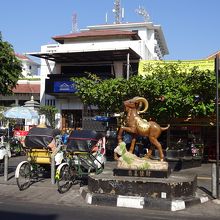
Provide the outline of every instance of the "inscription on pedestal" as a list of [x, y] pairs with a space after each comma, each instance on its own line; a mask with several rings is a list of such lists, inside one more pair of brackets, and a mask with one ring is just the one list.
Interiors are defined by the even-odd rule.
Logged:
[[166, 170], [140, 170], [124, 169], [113, 169], [113, 175], [116, 176], [122, 176], [139, 177], [144, 177], [161, 178], [168, 178], [171, 172], [170, 169]]

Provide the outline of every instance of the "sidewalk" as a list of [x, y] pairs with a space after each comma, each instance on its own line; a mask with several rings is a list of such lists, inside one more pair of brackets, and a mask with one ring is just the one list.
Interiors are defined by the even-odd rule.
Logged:
[[[212, 164], [210, 163], [205, 163], [207, 164], [203, 164], [199, 167], [197, 167], [186, 169], [182, 169], [184, 170], [177, 171], [178, 173], [187, 174], [197, 174], [198, 187], [202, 187], [204, 188], [211, 193], [211, 180]], [[2, 172], [2, 174], [0, 174], [0, 184], [12, 185], [16, 185], [15, 172], [15, 170], [17, 166], [21, 161], [26, 160], [26, 156], [21, 156], [17, 157], [13, 157], [9, 159], [8, 181], [4, 181], [4, 177]], [[42, 186], [52, 187], [55, 185], [51, 183], [51, 179], [49, 178], [42, 178], [42, 179], [38, 184], [38, 182], [33, 184], [37, 186], [39, 185]], [[105, 170], [111, 170], [116, 167], [116, 161], [107, 161], [107, 162], [105, 166]]]
[[[58, 193], [56, 184], [52, 184], [50, 178], [43, 178], [38, 182], [33, 183], [29, 188], [23, 191], [19, 191], [18, 186], [17, 188], [16, 180], [14, 176], [14, 172], [18, 163], [26, 158], [24, 157], [14, 157], [9, 160], [9, 170], [8, 181], [4, 181], [4, 176], [0, 174], [0, 195], [1, 199], [7, 200], [12, 199], [16, 199], [22, 201], [33, 203], [53, 204], [58, 205], [62, 204], [64, 205], [89, 206], [81, 196], [80, 187], [79, 185], [74, 185], [67, 193], [63, 194]], [[214, 215], [220, 216], [220, 204], [216, 204], [213, 199], [210, 195], [211, 189], [211, 164], [202, 164], [202, 166], [179, 171], [178, 172], [183, 174], [188, 174], [193, 173], [198, 175], [198, 188], [197, 190], [201, 193], [205, 194], [209, 197], [209, 201], [204, 203], [188, 207], [184, 210], [177, 212], [190, 213], [200, 213], [204, 212], [209, 213], [213, 216]], [[105, 171], [110, 171], [117, 166], [115, 161], [107, 161], [105, 168]]]
[[16, 183], [15, 174], [15, 170], [20, 161], [26, 160], [25, 156], [21, 157], [13, 157], [9, 159], [9, 166], [8, 181], [4, 181], [4, 176], [0, 173], [0, 193], [1, 201], [6, 202], [12, 200], [17, 200], [23, 202], [33, 203], [44, 204], [62, 205], [87, 206], [84, 200], [81, 196], [80, 191], [80, 185], [74, 185], [68, 192], [64, 194], [60, 194], [57, 190], [57, 185], [51, 183], [51, 179], [48, 177], [44, 178], [40, 178], [38, 182], [34, 182], [29, 188], [23, 191], [20, 191]]

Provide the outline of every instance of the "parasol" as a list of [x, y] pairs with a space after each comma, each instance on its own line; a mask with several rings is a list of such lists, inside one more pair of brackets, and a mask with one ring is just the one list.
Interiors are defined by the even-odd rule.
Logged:
[[33, 110], [29, 109], [29, 108], [21, 106], [17, 106], [19, 107], [13, 107], [7, 110], [3, 113], [4, 117], [8, 118], [21, 119], [32, 119], [37, 118], [39, 117], [38, 113]]

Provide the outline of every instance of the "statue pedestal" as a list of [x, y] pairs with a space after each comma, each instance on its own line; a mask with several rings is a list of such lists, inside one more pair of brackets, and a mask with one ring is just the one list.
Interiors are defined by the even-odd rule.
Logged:
[[[111, 170], [104, 170], [100, 175], [90, 175], [88, 178], [88, 186], [81, 188], [81, 194], [88, 204], [99, 205], [135, 208], [145, 208], [157, 210], [162, 210], [173, 211], [185, 209], [187, 206], [203, 202], [208, 201], [208, 196], [200, 195], [196, 192], [197, 186], [197, 175], [184, 175], [176, 173], [173, 173], [162, 178], [160, 177], [140, 176], [144, 174], [140, 170], [139, 172], [117, 169], [113, 169]], [[130, 176], [131, 172], [138, 176]], [[129, 175], [119, 176], [120, 173]], [[156, 172], [151, 174], [156, 176]]]
[[99, 175], [93, 175], [89, 176], [88, 183], [88, 189], [90, 192], [97, 193], [112, 195], [133, 196], [138, 196], [162, 199], [175, 199], [191, 197], [195, 196], [195, 193], [197, 185], [197, 179], [196, 175], [190, 175], [184, 176], [176, 174], [174, 175], [171, 174], [168, 178], [159, 178], [145, 177], [115, 176], [103, 173]]

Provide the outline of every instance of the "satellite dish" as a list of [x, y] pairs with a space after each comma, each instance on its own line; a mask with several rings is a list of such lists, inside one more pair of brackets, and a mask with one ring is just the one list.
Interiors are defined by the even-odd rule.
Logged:
[[149, 22], [150, 21], [150, 17], [148, 13], [145, 9], [144, 7], [139, 6], [139, 8], [135, 10], [135, 12], [143, 17], [145, 22]]

